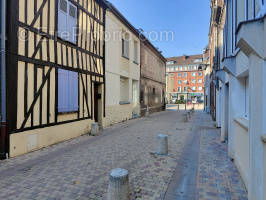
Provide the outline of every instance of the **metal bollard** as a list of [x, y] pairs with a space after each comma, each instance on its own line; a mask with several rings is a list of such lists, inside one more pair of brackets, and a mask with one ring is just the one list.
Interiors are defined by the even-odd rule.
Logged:
[[91, 124], [91, 135], [94, 136], [98, 135], [99, 131], [99, 126], [97, 122], [95, 122]]
[[157, 154], [162, 155], [167, 155], [168, 153], [168, 136], [163, 134], [159, 134], [158, 137], [158, 147]]
[[145, 116], [146, 117], [150, 116], [149, 115], [149, 108], [147, 104], [147, 106]]
[[112, 170], [109, 177], [109, 184], [108, 189], [107, 200], [128, 200], [130, 199], [129, 182], [129, 178], [128, 171], [124, 169], [117, 168]]

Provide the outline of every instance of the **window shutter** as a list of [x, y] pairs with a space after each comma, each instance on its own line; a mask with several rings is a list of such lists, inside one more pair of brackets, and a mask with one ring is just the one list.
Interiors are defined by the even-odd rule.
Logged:
[[125, 43], [126, 45], [126, 57], [129, 58], [129, 41], [127, 39]]
[[58, 19], [58, 33], [59, 37], [61, 37], [63, 39], [67, 39], [64, 35], [67, 30], [67, 1], [65, 0], [59, 0], [59, 4]]
[[68, 27], [69, 37], [69, 41], [72, 42], [76, 44], [76, 34], [75, 34], [77, 30], [77, 7], [71, 3], [69, 1], [69, 5], [68, 20]]
[[69, 88], [68, 86], [69, 94], [69, 109], [72, 111], [77, 111], [78, 109], [78, 73], [70, 71], [69, 72]]
[[58, 69], [58, 112], [69, 112], [78, 111], [78, 73], [74, 72], [68, 70]]
[[68, 77], [68, 71], [66, 70], [59, 69], [58, 72], [58, 112], [67, 112], [68, 110]]

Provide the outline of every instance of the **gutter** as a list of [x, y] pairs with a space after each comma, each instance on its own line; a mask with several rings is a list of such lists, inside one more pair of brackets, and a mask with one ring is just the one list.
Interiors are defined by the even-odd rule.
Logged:
[[6, 46], [5, 42], [6, 30], [6, 0], [1, 0], [1, 143], [1, 154], [5, 155], [6, 151], [7, 132], [6, 125]]

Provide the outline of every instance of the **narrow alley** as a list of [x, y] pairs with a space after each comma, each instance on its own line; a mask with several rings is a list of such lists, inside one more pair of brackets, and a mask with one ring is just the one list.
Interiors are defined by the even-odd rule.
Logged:
[[[209, 115], [200, 111], [196, 111], [188, 122], [184, 122], [185, 116], [185, 111], [168, 110], [164, 112], [153, 114], [149, 117], [137, 119], [115, 125], [102, 131], [99, 136], [94, 137], [87, 135], [34, 152], [4, 161], [0, 161], [0, 199], [11, 200], [18, 199], [33, 200], [58, 199], [85, 199], [96, 200], [105, 199], [108, 185], [109, 171], [114, 168], [126, 168], [129, 172], [131, 198], [147, 200], [200, 199], [209, 200], [222, 199], [247, 199], [247, 194], [244, 185], [236, 168], [227, 155], [227, 143], [221, 143], [219, 135], [220, 130], [215, 128], [214, 123]], [[158, 156], [153, 154], [156, 148], [158, 134], [167, 134], [169, 138], [169, 154], [165, 156]]]

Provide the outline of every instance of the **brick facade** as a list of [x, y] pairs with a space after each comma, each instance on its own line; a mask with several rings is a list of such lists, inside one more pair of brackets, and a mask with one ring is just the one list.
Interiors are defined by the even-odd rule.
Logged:
[[168, 58], [167, 61], [167, 70], [168, 88], [167, 86], [168, 92], [168, 99], [170, 102], [173, 97], [180, 99], [180, 95], [187, 97], [187, 92], [191, 96], [195, 96], [199, 97], [203, 100], [204, 92], [205, 70], [206, 67], [203, 59], [203, 55], [201, 53], [200, 55], [184, 56]]

